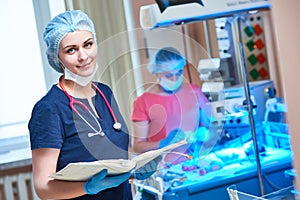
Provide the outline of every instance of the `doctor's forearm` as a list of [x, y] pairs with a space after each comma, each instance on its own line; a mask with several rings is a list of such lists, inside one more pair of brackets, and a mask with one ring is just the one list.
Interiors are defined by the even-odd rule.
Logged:
[[84, 187], [85, 182], [71, 182], [55, 180], [51, 180], [44, 184], [37, 182], [35, 185], [35, 189], [38, 196], [42, 199], [67, 199], [81, 196], [85, 194]]

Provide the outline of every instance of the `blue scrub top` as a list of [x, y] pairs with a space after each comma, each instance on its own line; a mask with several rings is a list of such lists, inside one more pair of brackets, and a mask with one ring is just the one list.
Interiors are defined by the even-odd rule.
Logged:
[[[88, 124], [83, 121], [81, 117], [74, 113], [70, 107], [69, 100], [62, 90], [55, 84], [41, 100], [37, 102], [33, 109], [31, 118], [28, 125], [30, 134], [31, 149], [46, 148], [53, 148], [60, 149], [60, 153], [57, 164], [57, 171], [65, 167], [68, 163], [75, 162], [83, 162], [94, 161], [104, 159], [128, 159], [128, 154], [129, 136], [127, 127], [114, 98], [111, 90], [108, 86], [101, 83], [96, 83], [99, 88], [104, 94], [111, 106], [117, 119], [122, 125], [121, 131], [117, 131], [113, 129], [114, 121], [101, 95], [97, 92], [93, 99], [95, 107], [100, 116], [97, 119], [101, 126], [105, 136], [96, 135], [92, 137], [88, 137], [88, 133], [95, 132]], [[97, 199], [96, 196], [100, 199], [132, 199], [129, 182], [126, 182], [118, 187], [110, 189], [100, 193], [91, 199]], [[76, 106], [82, 116], [97, 130], [99, 130], [99, 126], [91, 114], [80, 107]], [[91, 109], [86, 99], [75, 99], [82, 102]], [[80, 199], [86, 199], [83, 197]]]

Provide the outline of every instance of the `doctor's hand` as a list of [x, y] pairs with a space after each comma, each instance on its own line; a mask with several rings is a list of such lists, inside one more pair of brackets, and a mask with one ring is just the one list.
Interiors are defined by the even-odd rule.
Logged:
[[175, 129], [171, 131], [165, 139], [161, 140], [159, 144], [159, 148], [162, 148], [171, 144], [179, 142], [185, 139], [186, 139], [186, 135], [185, 132], [180, 129]]
[[122, 183], [129, 179], [131, 174], [130, 172], [124, 174], [112, 176], [107, 176], [107, 171], [106, 169], [101, 171], [100, 172], [89, 179], [84, 185], [84, 189], [87, 194], [96, 194], [106, 189], [119, 186]]
[[210, 134], [209, 130], [205, 127], [199, 127], [195, 130], [197, 131], [187, 133], [187, 139], [188, 143], [201, 142], [205, 142], [209, 140], [210, 138]]
[[162, 160], [162, 156], [159, 156], [157, 157], [146, 164], [135, 171], [133, 175], [134, 175], [135, 178], [139, 180], [143, 180], [148, 178], [153, 174], [156, 172], [158, 164]]

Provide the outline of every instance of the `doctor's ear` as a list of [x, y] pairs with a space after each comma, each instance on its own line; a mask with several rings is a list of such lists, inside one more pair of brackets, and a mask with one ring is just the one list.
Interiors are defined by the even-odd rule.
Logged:
[[59, 63], [59, 66], [62, 70], [63, 72], [65, 69], [65, 68], [62, 63]]
[[59, 59], [59, 64], [60, 68], [64, 71], [65, 69], [65, 67]]

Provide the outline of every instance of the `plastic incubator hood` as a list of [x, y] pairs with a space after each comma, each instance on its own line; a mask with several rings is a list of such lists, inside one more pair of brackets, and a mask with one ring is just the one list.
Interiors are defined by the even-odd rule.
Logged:
[[[189, 0], [178, 1], [172, 0], [168, 0], [169, 6], [162, 9], [158, 4], [152, 4], [140, 7], [140, 19], [141, 27], [145, 29], [150, 29], [175, 25], [209, 19], [213, 18], [222, 17], [228, 15], [245, 11], [251, 11], [261, 9], [270, 9], [272, 4], [267, 0], [201, 0], [193, 1]], [[179, 2], [176, 5], [175, 2]], [[160, 0], [156, 0], [157, 2]], [[184, 3], [189, 2], [191, 3]]]

